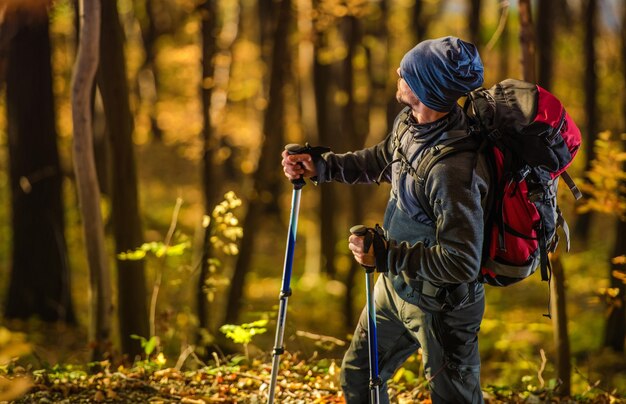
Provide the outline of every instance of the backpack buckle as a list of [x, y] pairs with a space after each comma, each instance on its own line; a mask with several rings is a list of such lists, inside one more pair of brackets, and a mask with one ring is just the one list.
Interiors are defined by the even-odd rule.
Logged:
[[544, 200], [545, 193], [541, 190], [538, 190], [530, 191], [530, 189], [527, 195], [529, 201], [534, 203], [539, 202]]
[[525, 165], [517, 171], [515, 172], [513, 176], [515, 181], [518, 183], [522, 182], [530, 173], [531, 171], [530, 167], [527, 165]]
[[490, 140], [494, 142], [498, 140], [502, 137], [502, 133], [496, 128], [497, 129], [494, 129], [490, 132], [487, 135], [487, 136]]

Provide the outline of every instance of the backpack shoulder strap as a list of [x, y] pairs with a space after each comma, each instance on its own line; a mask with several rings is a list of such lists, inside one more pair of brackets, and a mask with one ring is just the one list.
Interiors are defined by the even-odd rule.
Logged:
[[408, 121], [410, 116], [411, 110], [409, 107], [405, 107], [396, 117], [392, 129], [394, 139], [394, 144], [399, 141], [399, 140], [404, 134], [408, 129], [410, 125]]
[[415, 169], [409, 171], [415, 180], [416, 186], [416, 194], [420, 205], [432, 221], [437, 221], [425, 191], [426, 181], [433, 167], [440, 161], [445, 158], [458, 153], [466, 151], [478, 151], [479, 146], [476, 140], [466, 131], [459, 130], [448, 132], [448, 134], [455, 135], [424, 151], [418, 160]]

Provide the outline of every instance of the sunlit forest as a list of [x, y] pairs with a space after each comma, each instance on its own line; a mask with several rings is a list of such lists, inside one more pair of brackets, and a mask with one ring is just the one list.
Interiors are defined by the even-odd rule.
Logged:
[[[453, 35], [475, 43], [483, 60], [486, 89], [508, 77], [536, 83], [558, 97], [581, 130], [584, 144], [568, 171], [585, 195], [577, 202], [564, 185], [557, 196], [572, 237], [569, 252], [564, 237], [550, 258], [554, 274], [549, 285], [538, 274], [507, 288], [486, 287], [486, 311], [479, 334], [482, 388], [487, 402], [621, 402], [626, 398], [626, 127], [626, 4], [615, 0], [0, 0], [0, 402], [175, 402], [198, 403], [267, 401], [293, 189], [280, 163], [286, 143], [322, 145], [342, 153], [382, 142], [401, 108], [395, 97], [398, 66], [405, 52], [424, 39]], [[276, 400], [284, 403], [343, 402], [338, 370], [366, 301], [365, 274], [348, 249], [349, 228], [356, 224], [382, 223], [390, 185], [313, 184], [302, 187], [292, 274]], [[388, 384], [392, 403], [430, 402], [419, 350], [394, 375]]]

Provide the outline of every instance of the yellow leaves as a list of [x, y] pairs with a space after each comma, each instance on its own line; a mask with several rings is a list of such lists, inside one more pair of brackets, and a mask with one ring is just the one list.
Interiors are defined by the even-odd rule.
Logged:
[[[242, 205], [242, 201], [238, 198], [234, 192], [230, 191], [224, 195], [224, 200], [215, 207], [212, 212], [212, 216], [214, 220], [211, 236], [209, 240], [214, 247], [221, 250], [225, 255], [237, 255], [239, 251], [236, 242], [243, 237], [243, 228], [239, 226], [239, 221], [232, 211]], [[203, 223], [208, 222], [205, 218]]]
[[598, 294], [605, 296], [609, 298], [614, 299], [618, 297], [620, 292], [619, 288], [602, 288], [598, 289]]
[[615, 257], [612, 259], [612, 263], [615, 264], [626, 264], [626, 256], [622, 255], [622, 256]]
[[161, 351], [156, 357], [154, 360], [158, 365], [162, 366], [166, 364], [167, 360], [165, 356]]
[[596, 159], [592, 163], [591, 169], [586, 173], [589, 183], [583, 182], [582, 181], [578, 184], [583, 192], [590, 196], [584, 199], [578, 210], [579, 213], [584, 213], [590, 211], [595, 211], [613, 215], [624, 216], [626, 213], [626, 201], [623, 195], [626, 193], [626, 188], [624, 184], [626, 180], [626, 174], [623, 169], [623, 165], [626, 160], [626, 152], [622, 151], [618, 140], [613, 139], [611, 132], [606, 131], [599, 134], [594, 146], [596, 155]]
[[228, 191], [224, 196], [225, 200], [229, 203], [229, 207], [232, 209], [236, 208], [242, 205], [242, 201], [236, 195], [233, 191]]
[[626, 273], [622, 271], [617, 270], [613, 270], [615, 271], [612, 271], [612, 276], [617, 279], [621, 281], [622, 283], [626, 284]]
[[29, 353], [31, 349], [30, 345], [25, 340], [25, 334], [12, 332], [4, 327], [0, 327], [0, 365], [2, 366], [6, 365], [16, 358]]
[[[31, 349], [30, 345], [25, 342], [25, 336], [20, 333], [15, 333], [3, 327], [0, 327], [0, 366], [7, 366], [11, 361], [15, 360], [21, 356], [29, 353]], [[0, 377], [0, 401], [9, 401], [20, 397], [28, 391], [32, 385], [31, 379], [26, 376], [21, 376], [12, 378]]]

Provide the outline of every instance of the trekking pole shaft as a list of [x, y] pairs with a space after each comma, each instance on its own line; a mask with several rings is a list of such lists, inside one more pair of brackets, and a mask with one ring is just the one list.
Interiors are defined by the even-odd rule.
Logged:
[[301, 189], [295, 186], [294, 187], [292, 198], [291, 214], [290, 218], [288, 236], [286, 247], [282, 281], [277, 322], [277, 326], [273, 354], [272, 369], [268, 403], [272, 404], [274, 400], [275, 391], [280, 360], [280, 356], [284, 351], [283, 343], [285, 323], [287, 311], [288, 298], [291, 294], [290, 284], [291, 280], [294, 250], [295, 250], [296, 234], [299, 208], [300, 204]]
[[[366, 292], [366, 307], [368, 314], [368, 322], [367, 329], [368, 339], [369, 357], [370, 377], [369, 381], [370, 395], [370, 404], [378, 404], [380, 400], [380, 389], [381, 381], [379, 377], [378, 360], [377, 332], [376, 323], [376, 312], [374, 292], [374, 273], [377, 268], [368, 266], [361, 264], [365, 270]], [[370, 237], [368, 243], [368, 228], [362, 225], [356, 225], [349, 230], [353, 234], [364, 238], [364, 245], [365, 253], [370, 249], [372, 239]]]
[[370, 376], [370, 400], [372, 404], [378, 404], [380, 399], [380, 385], [378, 363], [377, 331], [376, 322], [376, 312], [374, 294], [374, 272], [366, 272], [367, 307], [368, 313], [368, 338], [369, 354]]

